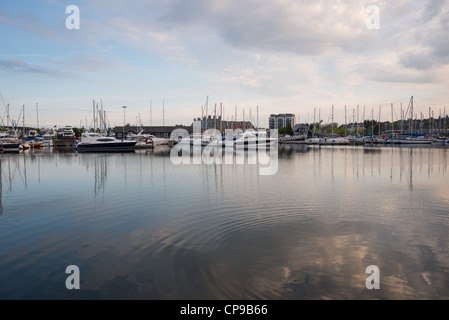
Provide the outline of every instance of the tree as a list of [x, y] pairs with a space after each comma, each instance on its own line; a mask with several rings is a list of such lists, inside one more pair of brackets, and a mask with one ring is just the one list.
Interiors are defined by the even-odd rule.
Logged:
[[284, 127], [280, 127], [278, 130], [278, 134], [282, 135], [285, 134], [285, 128]]

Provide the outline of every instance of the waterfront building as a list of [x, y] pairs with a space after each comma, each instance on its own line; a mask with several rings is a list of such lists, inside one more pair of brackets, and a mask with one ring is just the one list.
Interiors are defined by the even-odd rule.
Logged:
[[293, 128], [296, 124], [296, 118], [294, 114], [289, 113], [285, 113], [283, 114], [271, 114], [269, 118], [269, 129], [278, 129], [282, 127], [286, 127], [289, 125]]

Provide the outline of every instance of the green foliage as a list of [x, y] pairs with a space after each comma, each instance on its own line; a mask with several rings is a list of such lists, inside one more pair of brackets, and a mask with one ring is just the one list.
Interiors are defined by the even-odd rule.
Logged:
[[86, 130], [83, 128], [75, 128], [77, 127], [72, 128], [73, 132], [74, 130], [75, 136], [79, 136]]
[[290, 124], [285, 127], [280, 127], [278, 130], [278, 134], [283, 135], [293, 135], [293, 129]]

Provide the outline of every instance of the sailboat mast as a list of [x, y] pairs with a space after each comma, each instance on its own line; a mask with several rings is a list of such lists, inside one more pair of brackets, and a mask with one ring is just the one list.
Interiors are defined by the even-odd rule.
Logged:
[[38, 103], [36, 103], [36, 108], [37, 122], [37, 128], [39, 131], [39, 116], [38, 107]]
[[347, 109], [345, 104], [345, 138], [347, 135]]
[[413, 111], [413, 95], [411, 98], [411, 113], [410, 128], [410, 136], [413, 136], [413, 114], [414, 116]]
[[331, 123], [332, 131], [332, 139], [334, 135], [334, 105], [332, 105], [332, 119]]
[[25, 137], [25, 105], [23, 105], [23, 131], [22, 133], [24, 139]]
[[257, 130], [259, 127], [259, 108], [257, 104], [257, 111], [256, 109], [257, 115]]
[[222, 123], [223, 111], [223, 107], [221, 102], [220, 105], [220, 132], [222, 132]]
[[9, 102], [7, 105], [7, 127], [9, 131], [10, 118], [9, 109]]
[[216, 129], [216, 124], [217, 110], [217, 104], [215, 104], [214, 107], [214, 129]]
[[96, 124], [95, 108], [95, 100], [93, 100], [93, 132], [97, 131], [96, 130], [96, 126], [95, 122]]
[[237, 120], [237, 106], [235, 106], [235, 113], [234, 118], [233, 129], [235, 129], [235, 123]]
[[381, 134], [381, 105], [379, 108], [379, 120], [378, 127], [379, 125], [378, 131], [379, 137]]
[[420, 121], [421, 119], [420, 124], [420, 133], [422, 136], [423, 132], [423, 114], [421, 110], [420, 117], [421, 117]]
[[446, 111], [446, 107], [444, 107], [444, 136], [447, 137], [447, 129], [446, 118], [447, 120]]
[[429, 120], [428, 124], [429, 128], [430, 137], [432, 137], [432, 133], [431, 118], [431, 107], [429, 107]]
[[320, 116], [321, 112], [321, 108], [319, 108], [319, 112], [318, 119], [319, 125], [318, 129], [319, 127], [319, 131], [318, 133], [320, 137], [321, 134], [321, 114]]
[[394, 119], [393, 112], [394, 114], [393, 107], [393, 103], [391, 103], [391, 117], [392, 121], [391, 123], [392, 137], [394, 133]]
[[206, 113], [205, 115], [206, 119], [205, 124], [205, 128], [203, 129], [208, 129], [209, 124], [208, 121], [208, 98], [207, 96], [206, 103]]

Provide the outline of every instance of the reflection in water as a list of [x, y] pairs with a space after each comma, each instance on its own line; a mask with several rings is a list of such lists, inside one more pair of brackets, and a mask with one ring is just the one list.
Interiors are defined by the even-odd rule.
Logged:
[[[260, 176], [257, 161], [240, 164], [218, 164], [174, 165], [170, 160], [170, 148], [158, 148], [127, 154], [89, 154], [37, 152], [0, 156], [0, 257], [0, 299], [123, 299], [134, 298], [157, 299], [448, 299], [449, 264], [448, 209], [447, 148], [328, 146], [281, 145], [279, 151], [279, 171], [273, 176]], [[82, 289], [74, 293], [64, 289], [65, 267], [72, 264], [78, 265], [82, 275]], [[381, 272], [381, 290], [365, 289], [366, 266], [378, 265]]]

